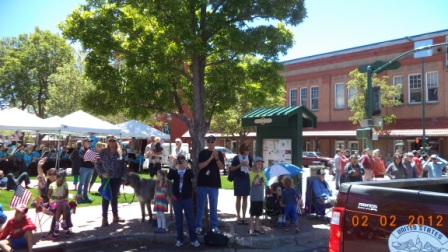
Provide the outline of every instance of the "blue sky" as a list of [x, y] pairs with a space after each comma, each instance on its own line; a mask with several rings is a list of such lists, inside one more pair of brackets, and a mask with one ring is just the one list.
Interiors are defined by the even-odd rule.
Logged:
[[[366, 0], [305, 0], [308, 16], [303, 23], [296, 27], [289, 27], [294, 31], [296, 43], [294, 47], [288, 51], [287, 55], [279, 57], [283, 61], [328, 52], [340, 50], [399, 38], [448, 29], [448, 0], [376, 0], [372, 1]], [[61, 34], [56, 25], [61, 21], [79, 4], [84, 0], [0, 0], [0, 38], [7, 36], [17, 36], [22, 33], [32, 33], [35, 26]]]

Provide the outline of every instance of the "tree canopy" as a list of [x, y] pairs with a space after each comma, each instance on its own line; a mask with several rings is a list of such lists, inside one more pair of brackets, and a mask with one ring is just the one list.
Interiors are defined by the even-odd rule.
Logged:
[[[244, 93], [248, 88], [247, 83], [258, 87], [250, 92], [265, 94], [266, 90], [276, 90], [284, 83], [272, 82], [272, 72], [277, 72], [283, 67], [278, 61], [278, 55], [286, 53], [293, 45], [293, 33], [287, 29], [286, 25], [296, 26], [302, 22], [306, 15], [304, 0], [285, 0], [280, 3], [276, 1], [257, 0], [251, 1], [193, 0], [156, 0], [150, 1], [124, 0], [88, 0], [86, 4], [74, 11], [61, 26], [64, 36], [70, 39], [80, 41], [87, 53], [86, 75], [94, 82], [94, 91], [88, 95], [84, 104], [102, 114], [113, 113], [125, 109], [134, 117], [145, 117], [155, 112], [168, 112], [184, 121], [188, 126], [193, 143], [193, 157], [203, 146], [204, 136], [207, 132], [213, 115], [224, 111], [238, 102], [237, 94]], [[259, 61], [243, 64], [245, 56], [260, 57]], [[185, 106], [193, 113], [192, 119], [187, 117], [184, 110]], [[278, 21], [278, 25], [274, 26], [261, 21]]]
[[[360, 124], [362, 120], [368, 118], [365, 111], [366, 101], [367, 79], [367, 74], [361, 73], [357, 69], [350, 72], [349, 75], [352, 79], [347, 83], [347, 88], [350, 89], [356, 90], [357, 94], [356, 96], [349, 100], [349, 105], [354, 115], [348, 119], [355, 124]], [[402, 84], [392, 85], [388, 84], [387, 80], [389, 76], [384, 76], [380, 79], [374, 75], [372, 79], [372, 87], [380, 87], [381, 93], [381, 107], [391, 107], [396, 106], [402, 104], [398, 98], [401, 94]], [[393, 114], [389, 115], [382, 115], [385, 124], [394, 123], [396, 118], [397, 117]]]
[[84, 72], [83, 53], [78, 53], [75, 61], [67, 63], [57, 68], [56, 72], [49, 77], [49, 88], [48, 86], [49, 94], [47, 105], [48, 113], [53, 116], [58, 116], [62, 117], [78, 110], [82, 109], [82, 97], [83, 97], [92, 90], [92, 85], [85, 77]]
[[17, 37], [5, 37], [0, 42], [0, 94], [3, 100], [13, 107], [17, 107], [22, 109], [29, 108], [38, 116], [44, 118], [47, 116], [46, 107], [46, 102], [48, 98], [48, 94], [49, 76], [56, 72], [57, 68], [71, 61], [73, 56], [72, 49], [63, 38], [48, 31], [43, 31], [36, 27], [34, 33], [28, 34], [22, 34]]

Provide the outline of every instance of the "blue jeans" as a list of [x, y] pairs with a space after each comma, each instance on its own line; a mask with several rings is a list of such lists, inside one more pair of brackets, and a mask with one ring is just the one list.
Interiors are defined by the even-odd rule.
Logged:
[[[112, 198], [110, 201], [103, 198], [102, 201], [102, 216], [103, 218], [107, 218], [109, 206], [109, 202], [111, 202], [113, 216], [118, 218], [118, 195], [120, 190], [121, 182], [121, 178], [110, 178], [110, 180], [109, 184], [111, 188]], [[102, 183], [104, 179], [105, 178], [102, 178]]]
[[24, 172], [20, 175], [19, 175], [17, 179], [15, 179], [13, 174], [11, 173], [8, 174], [7, 177], [8, 178], [7, 183], [7, 190], [13, 190], [15, 191], [18, 185], [21, 185], [24, 180], [26, 185], [30, 184], [30, 180], [29, 176], [27, 172]]
[[197, 200], [197, 207], [196, 224], [196, 228], [201, 228], [202, 230], [203, 225], [202, 221], [204, 214], [205, 205], [207, 196], [208, 195], [209, 202], [210, 218], [210, 228], [212, 229], [218, 227], [218, 219], [217, 208], [219, 192], [219, 188], [209, 187], [197, 186], [197, 190], [196, 194]]
[[335, 185], [336, 189], [339, 189], [340, 186], [341, 172], [337, 167], [335, 170]]
[[184, 241], [183, 224], [183, 214], [185, 214], [185, 218], [187, 223], [190, 241], [193, 242], [198, 240], [195, 230], [193, 210], [193, 198], [187, 199], [180, 199], [172, 200], [174, 211], [176, 224], [177, 236], [177, 240], [182, 242]]
[[93, 168], [89, 168], [81, 167], [80, 170], [80, 179], [78, 187], [78, 195], [81, 195], [81, 193], [83, 197], [86, 198], [88, 197], [88, 191], [89, 185], [93, 171]]

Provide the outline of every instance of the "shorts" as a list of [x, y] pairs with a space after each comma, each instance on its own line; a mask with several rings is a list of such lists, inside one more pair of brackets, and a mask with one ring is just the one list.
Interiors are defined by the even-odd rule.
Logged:
[[12, 248], [15, 249], [25, 247], [27, 247], [27, 241], [25, 237], [23, 236], [19, 238], [9, 238], [7, 239], [9, 242]]
[[55, 201], [50, 203], [50, 208], [51, 210], [55, 210], [59, 207], [61, 206], [62, 207], [66, 207], [70, 208], [70, 207], [67, 201], [65, 200], [60, 202]]
[[254, 216], [258, 217], [262, 216], [263, 212], [263, 201], [251, 201], [250, 210], [250, 216]]

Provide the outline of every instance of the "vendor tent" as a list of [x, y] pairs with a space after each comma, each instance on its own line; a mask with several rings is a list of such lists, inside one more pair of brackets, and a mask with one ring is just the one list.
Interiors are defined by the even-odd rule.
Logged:
[[87, 134], [91, 132], [98, 134], [104, 134], [121, 135], [121, 129], [113, 124], [109, 123], [91, 115], [81, 110], [80, 110], [61, 118], [61, 133], [70, 134], [80, 133]]
[[165, 133], [150, 126], [135, 120], [131, 120], [120, 124], [115, 125], [120, 128], [122, 132], [122, 136], [125, 137], [147, 138], [148, 138], [152, 135], [154, 135], [161, 138], [166, 140], [170, 139], [170, 135]]
[[56, 132], [60, 129], [57, 125], [49, 124], [42, 119], [33, 114], [27, 112], [23, 110], [16, 108], [11, 108], [6, 110], [0, 111], [0, 130], [19, 130], [23, 131], [44, 132]]

